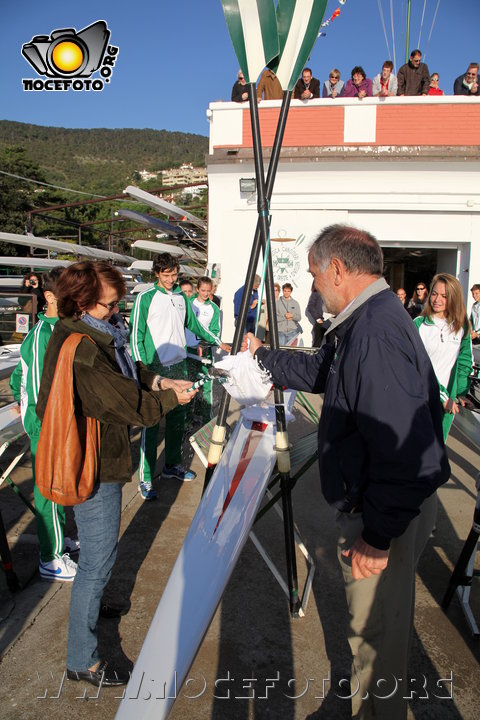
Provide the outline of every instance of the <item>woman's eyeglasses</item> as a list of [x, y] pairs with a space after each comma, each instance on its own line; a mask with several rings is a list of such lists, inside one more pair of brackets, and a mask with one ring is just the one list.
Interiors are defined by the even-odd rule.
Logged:
[[101, 306], [110, 311], [111, 311], [118, 305], [119, 301], [117, 300], [113, 301], [115, 302], [109, 303], [104, 303], [100, 301], [97, 301], [97, 304], [101, 305]]

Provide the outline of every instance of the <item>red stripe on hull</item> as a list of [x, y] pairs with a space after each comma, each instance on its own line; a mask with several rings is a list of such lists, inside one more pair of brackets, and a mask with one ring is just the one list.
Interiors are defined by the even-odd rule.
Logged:
[[267, 427], [267, 423], [252, 422], [252, 426], [246, 441], [238, 464], [224, 502], [223, 508], [216, 525], [212, 537], [213, 538], [224, 515], [242, 479], [256, 449], [264, 431]]

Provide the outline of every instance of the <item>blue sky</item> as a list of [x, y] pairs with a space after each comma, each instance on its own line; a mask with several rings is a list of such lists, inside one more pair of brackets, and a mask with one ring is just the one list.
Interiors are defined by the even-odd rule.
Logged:
[[[207, 135], [206, 110], [210, 101], [229, 100], [238, 67], [226, 26], [220, 0], [139, 0], [135, 2], [123, 0], [83, 0], [77, 3], [54, 0], [0, 0], [0, 60], [3, 71], [0, 89], [0, 118], [36, 124], [80, 128], [104, 127], [111, 128], [135, 127], [184, 131]], [[315, 76], [323, 82], [334, 65], [341, 70], [343, 78], [348, 77], [353, 66], [360, 63], [371, 78], [379, 71], [384, 60], [393, 56], [393, 49], [390, 6], [394, 6], [394, 27], [397, 68], [404, 62], [405, 48], [406, 0], [347, 0], [343, 6], [336, 0], [329, 0], [326, 18], [339, 6], [342, 14], [325, 29], [327, 37], [318, 39], [309, 62]], [[105, 20], [111, 31], [110, 43], [119, 47], [119, 56], [110, 84], [101, 92], [23, 92], [21, 79], [38, 77], [21, 54], [21, 46], [35, 35], [47, 35], [56, 28], [73, 27], [78, 30], [98, 20]], [[441, 0], [430, 41], [429, 36], [438, 0], [412, 0], [411, 48], [416, 47], [421, 29], [421, 45], [431, 72], [440, 72], [440, 88], [451, 94], [454, 79], [464, 71], [469, 62], [480, 59], [478, 36], [479, 0]], [[379, 1], [383, 10], [390, 52], [388, 52], [379, 11]], [[420, 21], [425, 6], [423, 29]]]

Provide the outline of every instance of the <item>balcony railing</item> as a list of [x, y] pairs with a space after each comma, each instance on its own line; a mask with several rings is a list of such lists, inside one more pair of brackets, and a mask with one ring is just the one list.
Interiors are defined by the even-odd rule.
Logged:
[[[480, 130], [480, 97], [446, 96], [421, 97], [355, 98], [322, 99], [306, 101], [292, 100], [283, 143], [283, 148], [353, 148], [367, 146], [379, 148], [400, 147], [462, 147], [479, 148]], [[247, 149], [252, 147], [252, 139], [248, 105], [230, 102], [216, 102], [210, 104], [207, 114], [210, 122], [210, 154], [214, 154], [216, 149]], [[281, 101], [262, 101], [259, 105], [259, 110], [262, 144], [265, 148], [272, 147]]]

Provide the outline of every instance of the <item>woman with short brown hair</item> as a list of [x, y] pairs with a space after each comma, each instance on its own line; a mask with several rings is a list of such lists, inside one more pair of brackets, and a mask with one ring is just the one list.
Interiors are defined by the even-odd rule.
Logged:
[[[97, 624], [103, 592], [108, 581], [115, 561], [120, 522], [122, 485], [131, 480], [132, 468], [130, 450], [129, 425], [144, 426], [157, 424], [160, 418], [177, 405], [189, 402], [196, 392], [185, 392], [192, 385], [189, 381], [165, 379], [149, 371], [140, 363], [135, 364], [126, 350], [127, 334], [122, 318], [114, 313], [125, 292], [125, 283], [119, 271], [105, 262], [82, 262], [70, 266], [64, 270], [55, 287], [60, 320], [56, 324], [47, 348], [36, 413], [43, 418], [62, 344], [71, 334], [80, 333], [89, 336], [80, 340], [73, 362], [74, 401], [76, 414], [100, 420], [100, 443], [98, 473], [92, 494], [85, 502], [73, 506], [81, 549], [71, 595], [67, 650], [67, 677], [72, 680], [82, 680], [97, 685], [121, 685], [128, 682], [128, 672], [111, 668], [99, 655], [97, 645]], [[58, 447], [58, 454], [65, 450]]]

